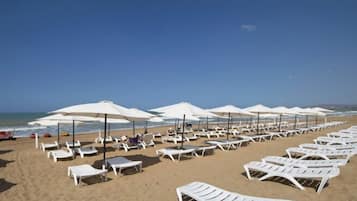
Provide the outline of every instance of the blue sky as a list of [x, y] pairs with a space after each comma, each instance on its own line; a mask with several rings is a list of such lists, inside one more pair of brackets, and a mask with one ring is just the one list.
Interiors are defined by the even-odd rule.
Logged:
[[357, 11], [357, 1], [280, 1], [276, 0], [268, 1], [115, 1], [18, 1], [0, 1], [0, 46], [1, 92], [0, 111], [6, 112], [29, 111], [48, 111], [69, 105], [108, 99], [125, 106], [145, 109], [185, 101], [204, 107], [210, 107], [231, 104], [244, 107], [259, 103], [273, 106], [278, 105], [299, 106], [324, 103], [357, 104]]

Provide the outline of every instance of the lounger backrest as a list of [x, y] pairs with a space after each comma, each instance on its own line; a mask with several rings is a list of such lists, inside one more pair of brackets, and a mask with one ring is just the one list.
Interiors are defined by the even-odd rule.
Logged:
[[154, 138], [152, 134], [146, 134], [148, 135], [144, 135], [143, 140], [144, 142], [148, 144], [152, 142]]

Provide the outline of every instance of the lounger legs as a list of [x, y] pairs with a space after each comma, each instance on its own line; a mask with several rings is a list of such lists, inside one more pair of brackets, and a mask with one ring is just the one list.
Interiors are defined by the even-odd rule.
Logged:
[[320, 193], [325, 185], [327, 183], [328, 179], [329, 178], [326, 177], [322, 178], [322, 179], [319, 186], [317, 190], [318, 193]]
[[179, 189], [176, 189], [177, 197], [178, 197], [178, 201], [183, 201], [182, 196], [182, 194]]

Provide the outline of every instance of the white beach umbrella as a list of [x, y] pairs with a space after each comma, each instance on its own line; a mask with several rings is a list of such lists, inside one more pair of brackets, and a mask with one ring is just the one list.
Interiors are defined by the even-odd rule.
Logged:
[[249, 112], [257, 114], [257, 132], [259, 135], [259, 118], [261, 114], [278, 114], [270, 108], [261, 104], [257, 104], [257, 105], [245, 108], [244, 110], [248, 111]]
[[47, 120], [48, 121], [44, 120], [40, 121], [42, 120], [36, 120], [34, 121], [28, 122], [27, 124], [31, 126], [38, 126], [38, 125], [47, 127], [52, 126], [57, 126], [57, 123], [56, 122]]
[[230, 121], [231, 117], [244, 116], [254, 116], [256, 115], [252, 113], [244, 110], [232, 105], [225, 105], [225, 106], [213, 108], [211, 109], [206, 110], [210, 112], [211, 112], [217, 115], [223, 116], [227, 116], [228, 118], [227, 141], [229, 138], [229, 131]]
[[[182, 140], [183, 138], [185, 122], [185, 120], [189, 119], [190, 120], [199, 120], [199, 118], [214, 117], [218, 116], [201, 108], [193, 105], [190, 103], [185, 102], [181, 102], [181, 103], [171, 105], [163, 107], [152, 109], [150, 111], [159, 113], [159, 115], [165, 118], [178, 119], [183, 119], [183, 123]], [[181, 149], [183, 146], [183, 139], [181, 144]]]
[[332, 113], [335, 111], [324, 108], [320, 107], [314, 107], [311, 109], [315, 109], [313, 110], [325, 113]]
[[[104, 138], [106, 140], [107, 128], [107, 118], [120, 119], [125, 119], [130, 121], [141, 120], [145, 120], [149, 119], [145, 116], [140, 115], [122, 106], [115, 104], [110, 101], [100, 101], [102, 102], [83, 104], [66, 107], [52, 112], [50, 113], [55, 113], [67, 115], [76, 115], [92, 117], [100, 117], [104, 118]], [[106, 166], [106, 142], [104, 139], [103, 147], [104, 148], [103, 155], [103, 165]]]
[[37, 119], [36, 123], [40, 125], [47, 126], [52, 126], [57, 125], [57, 140], [59, 144], [60, 142], [60, 124], [72, 124], [72, 141], [74, 141], [75, 128], [75, 124], [81, 123], [85, 121], [99, 121], [96, 119], [91, 117], [77, 116], [72, 116], [68, 115], [66, 116], [62, 114], [55, 114]]

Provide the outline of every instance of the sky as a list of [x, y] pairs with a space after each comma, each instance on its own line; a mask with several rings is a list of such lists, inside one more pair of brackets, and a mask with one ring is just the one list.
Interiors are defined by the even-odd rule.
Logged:
[[263, 1], [221, 1], [217, 0], [147, 1], [93, 1], [89, 0], [83, 1], [23, 1], [0, 1], [0, 62], [1, 88], [0, 112], [28, 112], [49, 111], [75, 104], [111, 100], [120, 105], [145, 109], [186, 101], [205, 108], [231, 104], [241, 107], [245, 107], [260, 103], [270, 106], [299, 106], [321, 104], [357, 104], [357, 1], [318, 0], [294, 1], [279, 0]]

